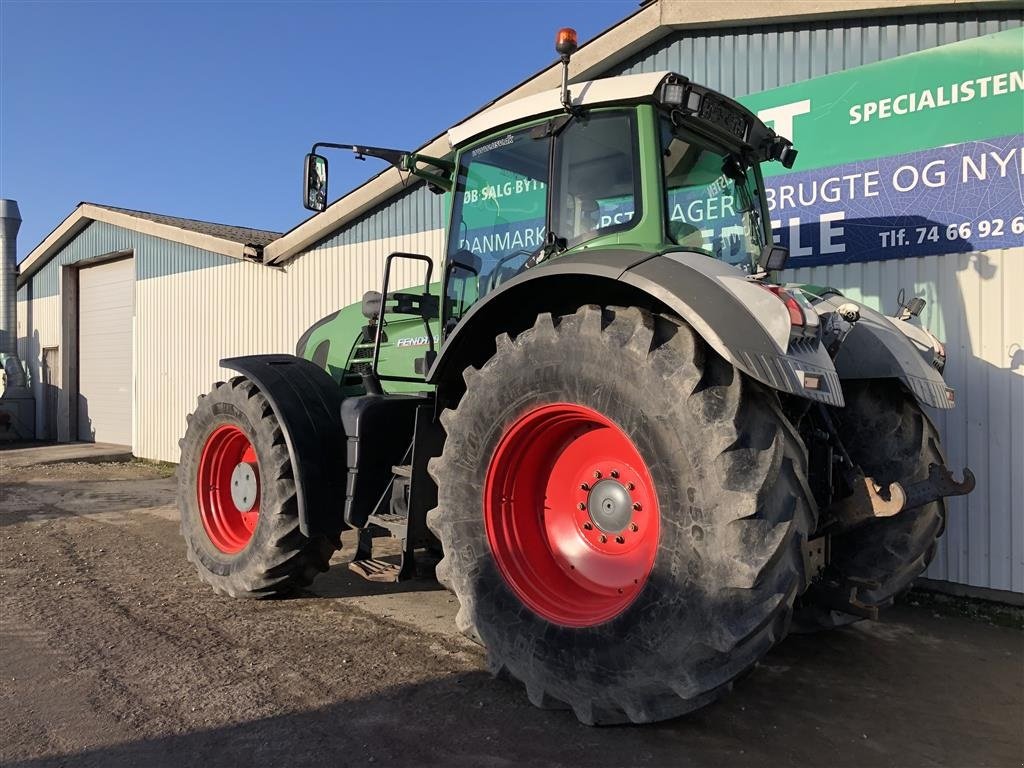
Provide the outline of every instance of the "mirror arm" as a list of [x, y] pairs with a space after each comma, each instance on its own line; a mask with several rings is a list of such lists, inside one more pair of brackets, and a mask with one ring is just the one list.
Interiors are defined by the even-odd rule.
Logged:
[[401, 150], [360, 145], [344, 144], [325, 142], [316, 142], [313, 147], [310, 154], [317, 154], [317, 148], [343, 149], [352, 151], [357, 159], [364, 160], [366, 156], [379, 158], [402, 170], [409, 170], [403, 166], [411, 153]]
[[408, 153], [408, 162], [409, 169], [415, 172], [415, 166], [421, 163], [435, 167], [449, 176], [455, 171], [455, 163], [452, 161], [434, 157], [419, 153]]
[[[455, 168], [455, 164], [451, 161], [401, 150], [368, 146], [325, 142], [317, 142], [312, 147], [311, 154], [317, 154], [318, 148], [341, 149], [352, 151], [357, 159], [364, 160], [366, 156], [382, 159], [399, 170], [408, 172], [424, 180], [443, 191], [451, 191], [453, 186], [451, 178]], [[420, 164], [432, 166], [437, 171], [421, 168]]]
[[[426, 181], [433, 191], [450, 192], [453, 187], [452, 177], [455, 169], [454, 162], [417, 153], [409, 153], [400, 169], [408, 171], [413, 175]], [[432, 167], [428, 168], [421, 167], [421, 164]]]

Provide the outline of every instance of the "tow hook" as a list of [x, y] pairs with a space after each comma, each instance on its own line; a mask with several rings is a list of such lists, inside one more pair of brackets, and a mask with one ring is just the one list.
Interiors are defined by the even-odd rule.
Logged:
[[943, 465], [932, 463], [926, 479], [905, 486], [899, 482], [893, 482], [885, 489], [872, 478], [864, 475], [859, 468], [854, 468], [846, 479], [853, 490], [852, 494], [835, 502], [829, 507], [827, 516], [828, 522], [822, 532], [833, 534], [846, 532], [874, 519], [892, 517], [907, 509], [913, 509], [943, 498], [969, 494], [975, 488], [976, 482], [973, 472], [965, 467], [963, 471], [963, 480], [959, 482], [955, 480], [950, 470]]
[[868, 592], [881, 588], [881, 584], [876, 581], [847, 577], [840, 580], [826, 579], [811, 586], [809, 591], [813, 591], [816, 602], [831, 609], [870, 620], [877, 621], [879, 616], [879, 609], [877, 605], [873, 605], [862, 600], [861, 589]]

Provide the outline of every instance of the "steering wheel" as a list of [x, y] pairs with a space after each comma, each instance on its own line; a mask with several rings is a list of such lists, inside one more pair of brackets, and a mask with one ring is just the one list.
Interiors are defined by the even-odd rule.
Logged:
[[528, 257], [537, 251], [529, 251], [525, 249], [520, 249], [503, 257], [498, 260], [488, 278], [488, 283], [487, 292], [494, 290], [502, 281], [500, 278], [501, 269], [504, 264], [514, 259], [521, 257]]

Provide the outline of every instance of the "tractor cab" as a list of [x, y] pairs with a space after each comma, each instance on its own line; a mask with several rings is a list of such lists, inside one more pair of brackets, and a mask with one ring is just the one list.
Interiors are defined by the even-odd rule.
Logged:
[[[430, 349], [415, 352], [376, 344], [373, 367], [397, 391], [423, 377], [410, 375], [416, 366], [423, 373], [436, 354], [435, 346], [448, 337], [471, 308], [521, 273], [555, 264], [568, 255], [625, 249], [645, 256], [685, 251], [732, 265], [748, 275], [780, 268], [786, 253], [773, 245], [760, 165], [770, 160], [791, 167], [797, 151], [742, 105], [681, 75], [663, 72], [596, 80], [541, 93], [484, 111], [448, 131], [452, 155], [446, 159], [373, 147], [317, 143], [306, 159], [304, 205], [315, 211], [327, 207], [327, 161], [316, 151], [322, 147], [349, 148], [357, 157], [376, 156], [424, 180], [433, 191], [450, 195], [445, 263], [437, 285], [428, 274], [421, 291], [438, 297], [421, 305], [438, 308], [433, 316], [383, 318], [403, 341], [404, 329]], [[399, 298], [384, 304], [384, 310], [408, 304], [408, 294], [393, 294]], [[382, 285], [381, 295], [391, 296], [395, 286]], [[426, 260], [421, 256], [396, 254], [393, 258]], [[335, 367], [352, 369], [351, 359]]]
[[[524, 270], [534, 268], [578, 250], [633, 249], [651, 254], [684, 249], [723, 261], [750, 273], [757, 270], [762, 251], [771, 241], [759, 163], [763, 155], [716, 124], [659, 99], [657, 90], [637, 104], [633, 83], [625, 83], [619, 102], [599, 100], [590, 108], [584, 96], [570, 111], [502, 128], [459, 147], [446, 259], [450, 266], [445, 287], [448, 330], [478, 300]], [[758, 131], [770, 141], [779, 139], [736, 103], [726, 104], [723, 96], [715, 115], [731, 108], [742, 136]], [[659, 76], [660, 92], [693, 94], [709, 101], [719, 98], [675, 75]], [[648, 88], [654, 78], [638, 76]], [[596, 84], [583, 84], [582, 93]]]

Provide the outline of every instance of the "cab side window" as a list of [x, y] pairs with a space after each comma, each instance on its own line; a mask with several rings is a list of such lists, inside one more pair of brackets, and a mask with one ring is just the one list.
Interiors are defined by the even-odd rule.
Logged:
[[570, 248], [598, 236], [630, 228], [634, 217], [638, 216], [639, 180], [635, 127], [632, 113], [599, 113], [592, 116], [574, 119], [559, 136], [555, 151], [556, 186], [552, 206], [552, 230]]

